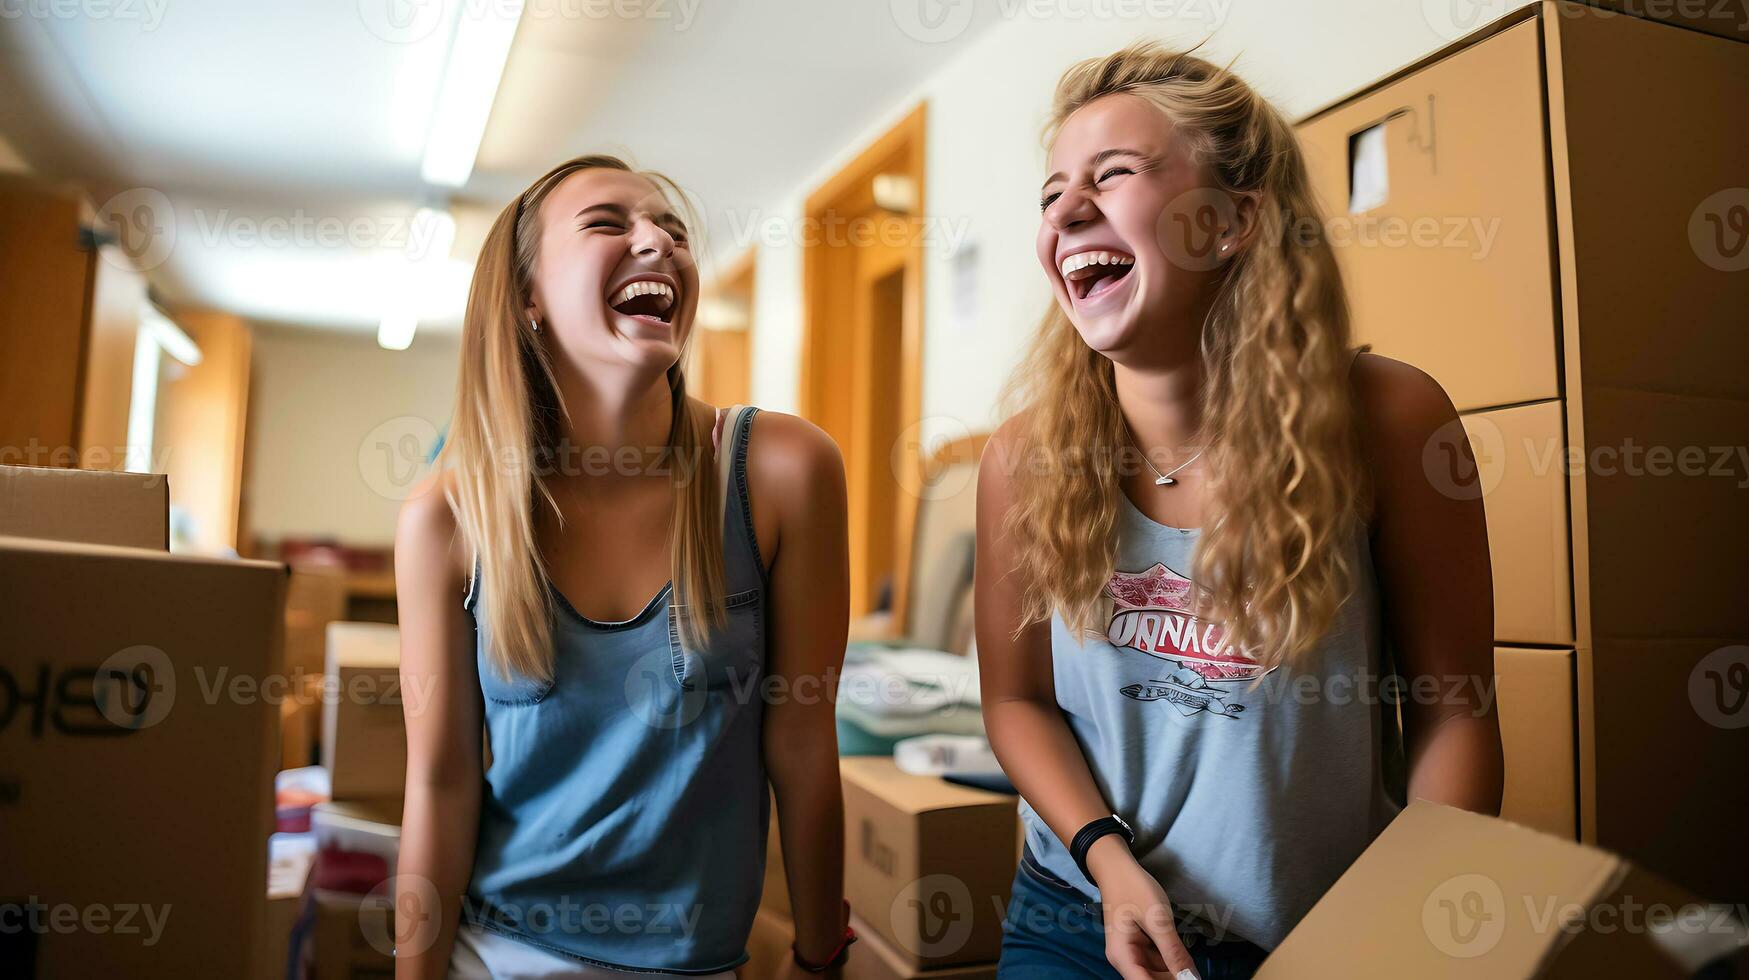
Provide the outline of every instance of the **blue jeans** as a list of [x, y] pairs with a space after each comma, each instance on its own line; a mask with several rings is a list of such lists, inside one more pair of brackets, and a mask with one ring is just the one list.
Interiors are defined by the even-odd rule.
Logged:
[[[1122, 980], [1105, 956], [1105, 935], [1101, 907], [1041, 866], [1027, 852], [1018, 869], [1004, 924], [1004, 934], [997, 980]], [[1205, 980], [1244, 980], [1253, 976], [1267, 954], [1262, 948], [1236, 938], [1214, 943], [1191, 933], [1183, 936], [1198, 974]]]

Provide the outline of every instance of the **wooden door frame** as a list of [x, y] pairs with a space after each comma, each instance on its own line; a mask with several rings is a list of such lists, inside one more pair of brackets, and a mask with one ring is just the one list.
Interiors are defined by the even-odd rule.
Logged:
[[[923, 309], [923, 219], [926, 214], [925, 171], [926, 105], [920, 102], [907, 116], [875, 140], [806, 199], [804, 210], [803, 269], [803, 322], [798, 404], [802, 415], [819, 423], [839, 442], [848, 473], [893, 472], [897, 512], [894, 548], [895, 606], [900, 605], [908, 583], [922, 465], [920, 450], [902, 454], [895, 468], [889, 462], [893, 447], [859, 445], [824, 416], [829, 393], [843, 377], [852, 377], [860, 365], [831, 363], [833, 346], [822, 341], [822, 334], [845, 321], [844, 310], [833, 307], [856, 288], [854, 263], [828, 260], [826, 238], [844, 218], [854, 219], [873, 209], [873, 178], [878, 174], [900, 174], [913, 181], [916, 192], [910, 215], [913, 226], [902, 246], [904, 279], [900, 343], [900, 376], [896, 381], [899, 432], [915, 433], [921, 419]], [[863, 598], [869, 594], [867, 568], [851, 568], [853, 616], [867, 611]], [[852, 538], [867, 515], [856, 505], [857, 489], [852, 487]], [[893, 379], [882, 379], [882, 388], [893, 390]]]

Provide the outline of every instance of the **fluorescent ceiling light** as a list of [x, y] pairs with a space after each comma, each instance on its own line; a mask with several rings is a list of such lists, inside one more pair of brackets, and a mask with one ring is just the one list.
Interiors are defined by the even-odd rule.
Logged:
[[463, 4], [440, 89], [423, 160], [422, 176], [428, 183], [459, 188], [468, 182], [524, 6], [522, 0], [501, 0], [493, 3]]
[[455, 236], [455, 220], [448, 211], [420, 207], [412, 218], [404, 251], [404, 263], [389, 290], [388, 309], [379, 324], [378, 344], [385, 349], [399, 351], [410, 346], [418, 325], [417, 311], [422, 297], [438, 286], [438, 280], [446, 269]]

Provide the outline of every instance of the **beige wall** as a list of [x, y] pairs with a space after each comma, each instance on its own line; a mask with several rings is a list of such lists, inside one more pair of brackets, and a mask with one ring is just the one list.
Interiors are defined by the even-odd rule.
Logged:
[[383, 351], [372, 335], [257, 327], [247, 467], [248, 521], [254, 533], [266, 541], [290, 535], [331, 535], [350, 545], [391, 546], [397, 513], [410, 479], [450, 417], [459, 356], [457, 336], [421, 333], [407, 351]]

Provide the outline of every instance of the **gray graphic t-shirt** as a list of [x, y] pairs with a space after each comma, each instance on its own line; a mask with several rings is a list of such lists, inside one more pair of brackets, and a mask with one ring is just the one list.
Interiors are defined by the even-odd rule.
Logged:
[[[1390, 687], [1381, 688], [1381, 638], [1378, 593], [1364, 527], [1357, 528], [1349, 556], [1357, 577], [1354, 592], [1319, 645], [1294, 663], [1266, 670], [1225, 642], [1221, 626], [1192, 615], [1190, 569], [1199, 532], [1168, 527], [1148, 519], [1120, 492], [1118, 567], [1106, 589], [1111, 611], [1103, 634], [1077, 639], [1058, 617], [1051, 626], [1056, 697], [1109, 806], [1134, 827], [1138, 860], [1161, 882], [1185, 930], [1274, 948], [1397, 813], [1404, 795], [1400, 774], [1401, 744]], [[1023, 799], [1021, 807], [1029, 851], [1046, 870], [1094, 899], [1099, 892], [1079, 871], [1064, 846]]]

